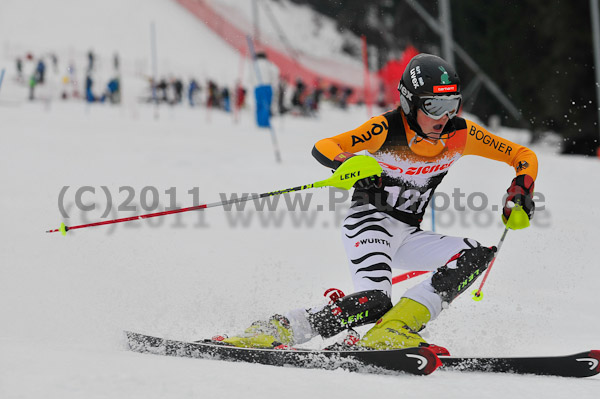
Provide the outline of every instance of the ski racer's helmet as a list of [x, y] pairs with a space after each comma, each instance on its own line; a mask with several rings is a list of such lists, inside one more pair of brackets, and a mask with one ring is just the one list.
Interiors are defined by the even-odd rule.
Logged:
[[[462, 100], [460, 89], [460, 80], [455, 68], [438, 56], [422, 53], [412, 58], [404, 71], [398, 87], [400, 93], [401, 107], [411, 126], [417, 126], [416, 119], [417, 110], [421, 109], [427, 116], [433, 119], [441, 119], [445, 114], [451, 119], [458, 113]], [[417, 133], [424, 136], [419, 127]]]

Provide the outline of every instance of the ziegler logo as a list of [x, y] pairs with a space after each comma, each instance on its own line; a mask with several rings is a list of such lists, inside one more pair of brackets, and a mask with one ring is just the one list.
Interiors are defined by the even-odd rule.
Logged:
[[372, 125], [372, 129], [365, 134], [361, 134], [360, 137], [352, 134], [352, 146], [353, 146], [359, 143], [364, 143], [369, 140], [374, 136], [380, 135], [383, 131], [388, 129], [388, 125], [382, 120], [381, 124], [373, 123]]
[[373, 243], [387, 245], [388, 247], [392, 247], [391, 246], [390, 242], [384, 239], [363, 239], [359, 241], [358, 240], [355, 244], [355, 247], [359, 247], [360, 245], [371, 244]]
[[379, 164], [385, 167], [385, 168], [390, 170], [397, 171], [400, 173], [408, 175], [418, 175], [439, 172], [444, 170], [450, 167], [456, 160], [451, 161], [451, 162], [443, 164], [433, 165], [421, 167], [409, 167], [405, 172], [402, 168], [382, 162]]

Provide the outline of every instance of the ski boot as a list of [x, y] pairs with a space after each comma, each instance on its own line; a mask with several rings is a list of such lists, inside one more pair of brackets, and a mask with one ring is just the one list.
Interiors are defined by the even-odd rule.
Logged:
[[358, 342], [357, 347], [366, 349], [381, 350], [402, 349], [411, 347], [430, 346], [418, 333], [430, 319], [430, 312], [425, 306], [409, 298], [403, 298], [377, 322], [375, 326], [367, 332], [363, 338]]
[[293, 332], [286, 317], [279, 315], [274, 315], [268, 320], [256, 321], [241, 334], [238, 336], [229, 337], [223, 336], [214, 337], [213, 340], [225, 345], [240, 347], [255, 348], [270, 348], [283, 349], [291, 347], [294, 343]]

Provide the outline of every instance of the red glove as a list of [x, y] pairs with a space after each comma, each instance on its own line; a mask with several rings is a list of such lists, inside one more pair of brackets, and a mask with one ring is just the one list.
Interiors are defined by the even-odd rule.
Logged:
[[508, 195], [503, 208], [503, 221], [506, 223], [511, 213], [513, 205], [509, 204], [509, 202], [516, 204], [520, 204], [531, 220], [535, 209], [535, 205], [532, 196], [534, 189], [534, 181], [531, 176], [524, 174], [518, 176], [513, 179], [511, 184], [507, 191]]
[[[382, 188], [382, 178], [379, 176], [370, 176], [356, 181], [353, 187], [356, 189], [364, 190], [368, 190], [374, 188]], [[350, 158], [356, 156], [355, 154], [347, 152], [343, 152], [338, 155], [333, 159], [336, 164], [336, 169], [344, 162]]]

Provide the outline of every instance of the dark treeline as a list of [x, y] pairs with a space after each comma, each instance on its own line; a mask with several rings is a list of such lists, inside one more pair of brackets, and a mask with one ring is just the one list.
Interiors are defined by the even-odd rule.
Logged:
[[[521, 112], [523, 117], [520, 122], [511, 117], [484, 87], [480, 90], [470, 111], [486, 122], [491, 115], [501, 115], [504, 125], [530, 128], [537, 133], [553, 129], [565, 137], [565, 152], [595, 154], [599, 135], [590, 11], [589, 1], [545, 0], [508, 0], [500, 2], [483, 2], [479, 0], [450, 1], [451, 7], [454, 40], [466, 50], [482, 69], [503, 91]], [[340, 29], [366, 35], [369, 43], [379, 47], [379, 67], [411, 43], [420, 51], [441, 54], [439, 36], [431, 30], [404, 0], [293, 0], [294, 2], [308, 4], [316, 10], [335, 19]], [[465, 88], [475, 76], [457, 56], [456, 63]], [[438, 2], [433, 0], [418, 1], [433, 16], [438, 17]], [[348, 45], [348, 53], [357, 53], [361, 50]]]

